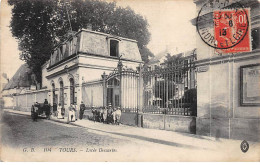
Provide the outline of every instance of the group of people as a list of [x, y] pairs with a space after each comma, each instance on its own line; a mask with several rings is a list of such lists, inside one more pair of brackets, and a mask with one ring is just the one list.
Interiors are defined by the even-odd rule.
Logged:
[[47, 119], [50, 119], [50, 114], [51, 114], [50, 110], [50, 106], [47, 100], [48, 99], [45, 99], [43, 104], [40, 104], [37, 102], [36, 101], [34, 105], [32, 105], [31, 112], [31, 116], [33, 120], [33, 121], [37, 121], [38, 116], [43, 114], [45, 113]]
[[[94, 108], [96, 107], [92, 106], [91, 111], [93, 114], [93, 120], [96, 121], [107, 123], [115, 123], [119, 124], [121, 115], [121, 112], [120, 107], [113, 109], [111, 105], [109, 103], [108, 107], [98, 108]], [[71, 104], [68, 109], [68, 121], [70, 122], [74, 122], [78, 120], [78, 119], [82, 120], [83, 119], [84, 111], [86, 108], [85, 103], [84, 105], [83, 100], [80, 105], [79, 111], [76, 102]], [[65, 108], [59, 102], [58, 106], [54, 104], [53, 107], [53, 115], [55, 116], [59, 119], [64, 119], [65, 113]], [[48, 120], [49, 119], [51, 114], [50, 110], [50, 106], [46, 98], [41, 109], [46, 112], [45, 113]], [[33, 112], [32, 116], [34, 120], [37, 118], [38, 114], [41, 114], [40, 109], [40, 104], [36, 102], [36, 104], [34, 105], [32, 110]]]
[[[68, 109], [69, 110], [68, 115], [68, 120], [71, 122], [73, 122], [79, 119], [82, 120], [84, 112], [84, 111], [86, 108], [84, 103], [82, 101], [80, 105], [80, 109], [78, 112], [78, 108], [76, 103], [71, 103], [71, 104]], [[65, 110], [59, 102], [59, 104], [57, 108], [57, 118], [59, 119], [63, 119], [65, 114]]]
[[121, 116], [121, 112], [120, 107], [118, 107], [115, 109], [113, 109], [111, 105], [110, 103], [108, 107], [99, 108], [95, 108], [93, 105], [92, 107], [93, 121], [96, 122], [96, 121], [106, 123], [108, 124], [109, 123], [119, 124]]

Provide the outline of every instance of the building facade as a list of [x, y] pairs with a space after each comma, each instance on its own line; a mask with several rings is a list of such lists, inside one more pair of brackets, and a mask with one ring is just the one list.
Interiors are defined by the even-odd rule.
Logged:
[[[252, 51], [248, 52], [225, 54], [220, 55], [215, 49], [209, 46], [202, 41], [201, 36], [197, 33], [197, 61], [196, 65], [198, 70], [197, 77], [197, 100], [198, 108], [196, 122], [196, 133], [200, 135], [206, 135], [216, 137], [251, 140], [259, 140], [260, 130], [260, 112], [259, 103], [260, 99], [259, 84], [259, 62], [260, 57], [259, 40], [260, 14], [259, 16], [259, 2], [251, 0], [247, 1], [242, 1], [234, 0], [232, 1], [226, 1], [232, 4], [238, 2], [242, 7], [250, 9], [249, 22], [250, 24], [248, 32], [251, 36], [252, 44]], [[197, 13], [199, 13], [203, 6], [210, 1], [202, 0], [193, 0], [197, 8]], [[212, 28], [207, 21], [201, 22], [205, 28]], [[194, 26], [198, 25], [195, 18], [192, 22]]]
[[[142, 63], [141, 56], [137, 45], [137, 41], [90, 30], [91, 29], [81, 29], [81, 30], [68, 38], [65, 42], [58, 44], [52, 52], [50, 60], [45, 63], [42, 67], [42, 86], [49, 88], [48, 99], [51, 105], [61, 103], [66, 110], [71, 103], [75, 103], [79, 105], [82, 101], [88, 106], [95, 106], [99, 107], [111, 104], [114, 106], [131, 107], [135, 107], [137, 99], [137, 92], [132, 95], [136, 100], [129, 101], [126, 97], [131, 94], [131, 87], [138, 84], [138, 78], [133, 74], [123, 74], [126, 73], [135, 72], [136, 68]], [[121, 75], [118, 74], [119, 62], [122, 68]]]

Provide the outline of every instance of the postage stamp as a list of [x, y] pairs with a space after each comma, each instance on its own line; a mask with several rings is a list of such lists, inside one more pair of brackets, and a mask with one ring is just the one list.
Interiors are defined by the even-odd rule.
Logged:
[[215, 48], [217, 53], [228, 53], [247, 52], [251, 52], [250, 31], [250, 16], [250, 8], [243, 8], [242, 4], [236, 3], [230, 5], [227, 3], [222, 3], [219, 1], [212, 1], [214, 2], [207, 3], [202, 7], [198, 15], [197, 20], [197, 30], [201, 38], [205, 43], [211, 47]]

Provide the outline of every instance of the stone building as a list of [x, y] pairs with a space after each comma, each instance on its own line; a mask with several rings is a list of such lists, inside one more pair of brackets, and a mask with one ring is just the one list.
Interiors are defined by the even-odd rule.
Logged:
[[36, 91], [36, 86], [40, 86], [35, 80], [35, 76], [27, 64], [22, 64], [18, 69], [12, 78], [5, 85], [1, 92], [2, 97], [3, 95], [4, 104], [5, 102], [4, 107], [9, 108], [18, 108], [22, 110], [26, 110], [30, 109], [31, 105], [36, 101], [41, 102], [47, 97], [47, 93], [46, 95], [47, 90], [43, 89]]
[[[57, 45], [53, 51], [50, 60], [45, 63], [42, 67], [42, 86], [49, 88], [48, 99], [51, 105], [60, 103], [67, 109], [71, 103], [76, 103], [79, 105], [82, 100], [87, 106], [105, 106], [111, 103], [113, 106], [132, 107], [132, 108], [136, 107], [137, 97], [137, 92], [132, 93], [131, 87], [138, 84], [138, 77], [133, 74], [129, 76], [126, 76], [123, 71], [135, 72], [136, 68], [142, 63], [141, 56], [137, 45], [137, 41], [94, 31], [90, 29], [81, 29], [80, 31], [72, 35], [65, 41]], [[123, 66], [122, 77], [122, 82], [118, 74], [118, 69], [119, 58]], [[132, 100], [126, 99], [131, 93]], [[132, 85], [129, 84], [130, 80]], [[119, 85], [121, 85], [121, 91]]]
[[[260, 101], [259, 86], [259, 60], [260, 56], [259, 37], [260, 18], [259, 11], [259, 2], [254, 0], [243, 1], [241, 0], [232, 0], [226, 1], [232, 4], [238, 2], [245, 8], [250, 9], [249, 22], [250, 23], [248, 34], [251, 33], [252, 47], [252, 51], [248, 52], [241, 52], [221, 55], [217, 53], [215, 49], [205, 44], [197, 32], [197, 71], [198, 69], [197, 78], [197, 100], [198, 108], [196, 122], [196, 134], [236, 139], [255, 140], [259, 140], [260, 130], [260, 110], [259, 106]], [[201, 10], [204, 4], [209, 2], [205, 0], [193, 0], [197, 8], [197, 14]], [[212, 28], [206, 20], [205, 22], [200, 22], [207, 28]], [[196, 17], [192, 22], [195, 27], [196, 25]]]

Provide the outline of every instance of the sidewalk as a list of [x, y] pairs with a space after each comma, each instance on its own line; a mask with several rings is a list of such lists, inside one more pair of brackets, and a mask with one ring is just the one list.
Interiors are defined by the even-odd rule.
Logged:
[[[241, 140], [226, 139], [220, 138], [216, 139], [215, 137], [203, 136], [191, 134], [181, 133], [171, 131], [152, 129], [143, 128], [124, 125], [120, 124], [120, 125], [105, 124], [84, 119], [85, 120], [78, 120], [74, 122], [70, 122], [69, 124], [87, 129], [89, 132], [93, 132], [121, 138], [129, 139], [133, 141], [136, 141], [143, 145], [149, 144], [153, 143], [159, 146], [163, 146], [162, 145], [170, 147], [183, 148], [194, 150], [194, 151], [200, 149], [200, 150], [217, 152], [222, 151], [231, 152], [235, 151], [241, 153], [240, 148]], [[259, 143], [255, 142], [249, 142], [252, 151], [257, 151], [259, 154]], [[68, 124], [67, 118], [62, 119], [58, 119], [55, 117], [51, 117], [52, 121]], [[25, 115], [30, 115], [30, 112], [26, 112], [11, 110], [5, 110], [5, 111], [18, 114]]]

